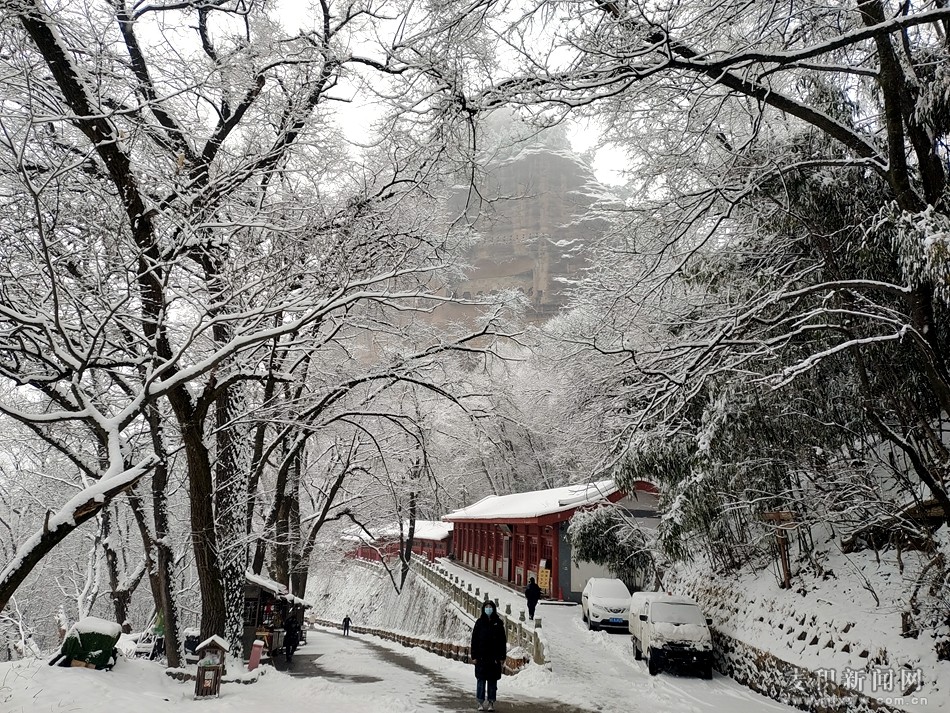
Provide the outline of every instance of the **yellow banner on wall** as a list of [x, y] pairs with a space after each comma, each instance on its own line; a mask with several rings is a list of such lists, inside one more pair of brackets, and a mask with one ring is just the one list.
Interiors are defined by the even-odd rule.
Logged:
[[540, 569], [538, 573], [538, 586], [543, 590], [549, 589], [551, 572], [549, 569]]

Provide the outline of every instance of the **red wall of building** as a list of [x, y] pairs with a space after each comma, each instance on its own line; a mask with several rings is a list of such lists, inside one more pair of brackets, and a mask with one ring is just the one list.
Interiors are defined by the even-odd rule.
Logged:
[[539, 573], [542, 559], [550, 573], [545, 592], [555, 600], [562, 597], [556, 574], [558, 570], [559, 533], [556, 525], [521, 524], [506, 525], [480, 522], [456, 522], [454, 530], [454, 554], [458, 562], [518, 588], [526, 586], [529, 577], [534, 576], [539, 584], [544, 584]]
[[[388, 561], [397, 558], [399, 554], [399, 541], [393, 541], [375, 545], [360, 544], [345, 554], [346, 557], [359, 558], [378, 561], [384, 558]], [[426, 557], [430, 562], [439, 557], [446, 557], [451, 550], [451, 535], [445, 540], [414, 539], [412, 553]]]

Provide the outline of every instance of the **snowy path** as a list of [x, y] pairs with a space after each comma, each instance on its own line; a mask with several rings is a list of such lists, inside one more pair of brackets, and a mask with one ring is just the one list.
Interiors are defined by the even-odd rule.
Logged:
[[[409, 649], [372, 636], [354, 635], [346, 638], [337, 630], [319, 628], [308, 632], [308, 643], [295, 654], [292, 662], [275, 661], [276, 668], [298, 679], [314, 678], [350, 688], [355, 698], [373, 701], [373, 707], [366, 708], [366, 713], [401, 711], [442, 713], [475, 710], [473, 667], [469, 665], [445, 659], [419, 649]], [[515, 695], [507, 684], [511, 678], [505, 678], [499, 685], [499, 711], [506, 713], [585, 713], [588, 709], [519, 693]]]
[[[709, 713], [716, 711], [735, 713], [766, 713], [796, 710], [760, 695], [717, 673], [711, 681], [665, 673], [653, 678], [648, 674], [645, 663], [634, 659], [629, 634], [602, 631], [590, 632], [582, 621], [580, 606], [541, 602], [535, 614], [540, 617], [550, 670], [535, 665], [504, 681], [510, 689], [544, 691], [548, 696], [601, 713], [629, 713], [637, 710], [646, 713]], [[526, 607], [522, 594], [482, 577], [448, 560], [439, 560], [441, 566], [499, 600], [501, 609], [510, 603], [514, 617]]]

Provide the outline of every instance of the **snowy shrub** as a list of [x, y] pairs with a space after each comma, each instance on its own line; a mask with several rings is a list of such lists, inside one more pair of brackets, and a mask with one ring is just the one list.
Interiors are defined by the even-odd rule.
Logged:
[[577, 512], [570, 521], [567, 533], [575, 560], [592, 562], [606, 567], [618, 578], [631, 585], [637, 582], [649, 582], [656, 573], [653, 537], [641, 528], [618, 507], [607, 505]]

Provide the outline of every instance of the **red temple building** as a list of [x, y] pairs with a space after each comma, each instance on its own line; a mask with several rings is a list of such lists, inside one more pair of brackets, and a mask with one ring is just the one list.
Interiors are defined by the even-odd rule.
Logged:
[[612, 576], [604, 568], [585, 562], [572, 562], [570, 543], [566, 536], [568, 524], [578, 510], [612, 502], [625, 508], [643, 527], [655, 528], [657, 489], [651, 483], [639, 481], [630, 495], [620, 491], [613, 481], [608, 481], [507, 495], [491, 496], [444, 516], [442, 520], [454, 524], [453, 555], [458, 562], [517, 588], [525, 586], [529, 577], [534, 577], [546, 595], [553, 599], [579, 601], [584, 585], [591, 576]]
[[[390, 559], [398, 556], [401, 538], [399, 525], [395, 524], [377, 531], [372, 539], [364, 531], [352, 529], [344, 536], [355, 543], [355, 547], [348, 552], [347, 556], [373, 560]], [[439, 557], [444, 557], [451, 553], [453, 525], [446, 522], [422, 520], [417, 520], [415, 524], [412, 553], [426, 557], [430, 562]], [[408, 536], [408, 521], [402, 524], [402, 537]]]

